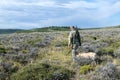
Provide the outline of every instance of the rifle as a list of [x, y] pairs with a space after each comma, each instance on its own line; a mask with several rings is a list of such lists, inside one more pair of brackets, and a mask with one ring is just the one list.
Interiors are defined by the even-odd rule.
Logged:
[[73, 50], [70, 49], [66, 55], [67, 55]]
[[70, 49], [66, 55], [67, 55], [72, 51], [73, 45], [72, 45]]
[[[77, 51], [82, 52], [82, 46], [79, 46], [78, 48], [79, 50]], [[66, 55], [68, 55], [72, 50], [71, 48]]]

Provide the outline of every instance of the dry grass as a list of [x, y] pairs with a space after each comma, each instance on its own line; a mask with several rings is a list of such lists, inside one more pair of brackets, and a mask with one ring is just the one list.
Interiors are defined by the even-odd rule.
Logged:
[[[45, 60], [49, 63], [53, 65], [59, 65], [60, 66], [65, 67], [72, 70], [73, 68], [74, 63], [73, 62], [71, 56], [71, 51], [68, 55], [67, 52], [68, 54], [69, 50], [67, 47], [58, 47], [60, 48], [56, 47], [53, 46], [48, 48], [47, 47], [47, 51], [45, 51], [46, 49], [42, 49], [42, 51], [40, 51], [38, 56], [39, 56], [35, 62], [39, 63]], [[43, 53], [43, 55], [40, 54]], [[42, 55], [42, 59], [41, 57]]]
[[118, 59], [113, 59], [113, 64], [118, 65], [116, 66], [120, 66], [120, 60]]

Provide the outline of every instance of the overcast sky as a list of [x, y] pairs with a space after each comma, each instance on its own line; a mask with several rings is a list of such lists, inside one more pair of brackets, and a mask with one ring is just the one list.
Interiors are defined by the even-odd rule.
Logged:
[[0, 0], [0, 27], [1, 29], [12, 28], [17, 28], [26, 29], [43, 27], [52, 26], [65, 26], [76, 25], [83, 28], [89, 27], [93, 28], [94, 27], [102, 27], [107, 26], [120, 25], [120, 0]]

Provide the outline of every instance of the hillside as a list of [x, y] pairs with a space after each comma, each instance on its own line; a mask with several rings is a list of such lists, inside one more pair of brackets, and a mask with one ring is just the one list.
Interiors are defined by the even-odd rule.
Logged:
[[57, 32], [59, 31], [49, 32], [39, 32], [23, 33], [3, 34], [0, 35], [0, 80], [51, 80], [119, 80], [120, 78], [120, 62], [119, 64], [120, 58], [120, 29], [118, 28], [115, 28], [111, 29], [107, 29], [87, 30], [80, 30], [81, 37], [82, 43], [82, 47], [77, 51], [86, 53], [89, 52], [93, 52], [97, 54], [95, 59], [85, 58], [81, 57], [77, 57], [75, 64], [72, 60], [72, 57], [70, 49], [67, 45], [68, 41], [68, 35], [69, 31], [63, 31]]
[[120, 25], [116, 26], [113, 27], [120, 28]]
[[5, 34], [14, 33], [18, 31], [23, 31], [20, 29], [0, 29], [0, 34]]
[[[15, 33], [24, 33], [37, 32], [48, 32], [61, 31], [69, 31], [70, 30], [68, 26], [50, 26], [48, 27], [36, 28], [27, 30], [21, 29], [0, 29], [0, 34], [4, 34]], [[120, 28], [120, 26], [111, 26], [109, 27], [95, 28], [77, 28], [80, 30], [91, 30], [98, 29], [111, 28]]]
[[69, 27], [65, 26], [51, 26], [49, 27], [38, 28], [27, 30], [17, 32], [20, 33], [24, 33], [37, 32], [48, 32], [61, 31], [69, 31], [70, 30]]
[[65, 26], [50, 26], [50, 27], [36, 28], [28, 30], [18, 29], [0, 29], [0, 34], [4, 34], [15, 33], [24, 33], [37, 32], [47, 32], [60, 31], [69, 31], [69, 27]]

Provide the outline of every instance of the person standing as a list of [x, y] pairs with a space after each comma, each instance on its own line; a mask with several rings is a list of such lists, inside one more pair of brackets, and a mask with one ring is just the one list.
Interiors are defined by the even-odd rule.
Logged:
[[70, 26], [70, 30], [71, 30], [69, 34], [68, 41], [68, 47], [72, 49], [72, 58], [74, 62], [76, 57], [77, 51], [77, 50], [79, 47], [80, 45], [81, 47], [81, 41], [80, 34], [78, 30], [78, 29], [73, 26]]

